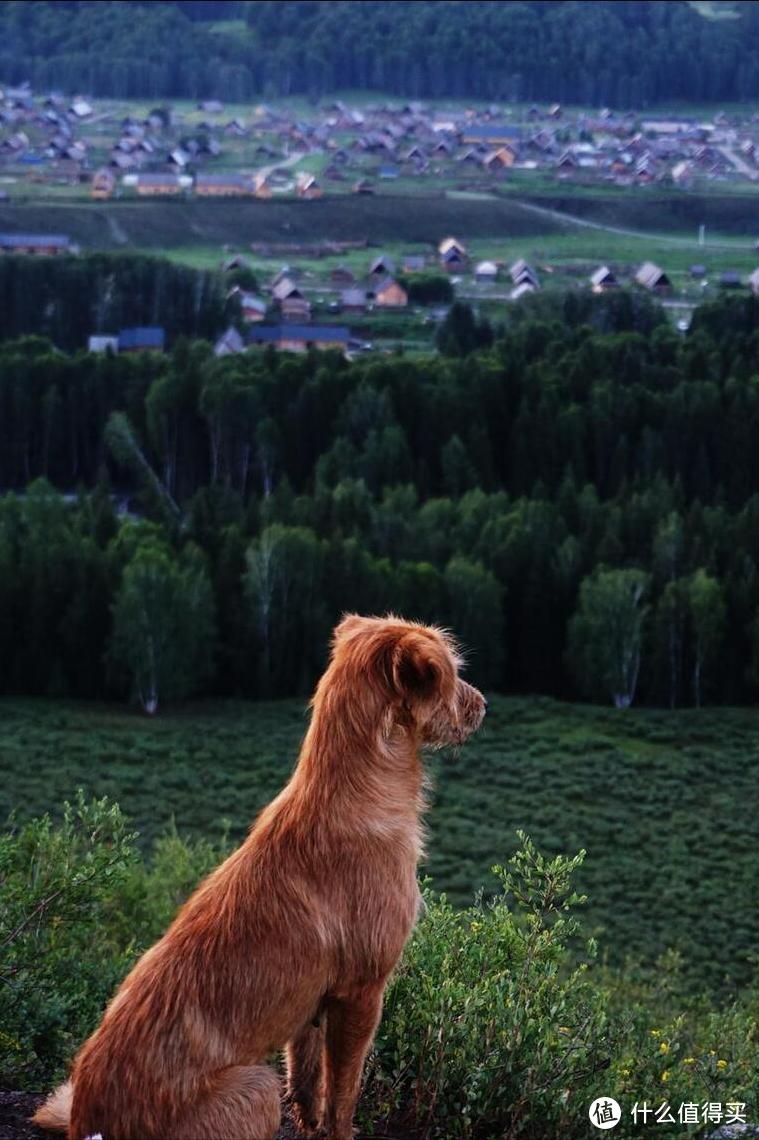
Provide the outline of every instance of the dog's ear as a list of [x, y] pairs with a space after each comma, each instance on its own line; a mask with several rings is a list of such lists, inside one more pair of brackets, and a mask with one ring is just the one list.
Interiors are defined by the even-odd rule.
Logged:
[[334, 629], [332, 639], [333, 646], [366, 626], [369, 619], [354, 613], [344, 614], [342, 619]]
[[406, 701], [428, 701], [438, 698], [448, 700], [452, 695], [455, 682], [455, 667], [450, 652], [441, 638], [415, 632], [403, 634], [395, 643], [392, 653], [392, 681], [395, 692]]

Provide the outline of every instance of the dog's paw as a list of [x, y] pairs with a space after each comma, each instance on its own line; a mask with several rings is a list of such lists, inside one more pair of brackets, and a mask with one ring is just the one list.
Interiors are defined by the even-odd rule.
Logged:
[[321, 1117], [313, 1104], [289, 1096], [286, 1102], [293, 1120], [302, 1135], [310, 1140], [323, 1140], [326, 1134], [323, 1127]]

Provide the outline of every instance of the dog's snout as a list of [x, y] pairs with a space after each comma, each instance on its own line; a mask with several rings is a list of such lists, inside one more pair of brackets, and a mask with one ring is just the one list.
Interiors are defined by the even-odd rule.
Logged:
[[488, 710], [489, 704], [488, 700], [487, 699], [483, 697], [483, 712], [486, 714]]

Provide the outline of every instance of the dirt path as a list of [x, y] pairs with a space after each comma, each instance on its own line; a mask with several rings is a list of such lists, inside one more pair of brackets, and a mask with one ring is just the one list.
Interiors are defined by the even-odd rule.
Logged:
[[[516, 206], [528, 212], [571, 226], [596, 230], [653, 243], [663, 244], [696, 250], [703, 248], [693, 239], [675, 237], [658, 233], [648, 233], [596, 222], [515, 198], [510, 200]], [[741, 250], [750, 250], [754, 248], [753, 243], [728, 244], [711, 242], [707, 244], [710, 250], [732, 251]]]

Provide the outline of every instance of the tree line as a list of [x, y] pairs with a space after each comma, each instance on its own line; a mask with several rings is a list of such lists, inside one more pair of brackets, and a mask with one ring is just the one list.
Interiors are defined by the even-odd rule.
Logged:
[[342, 610], [398, 613], [451, 625], [468, 648], [472, 677], [493, 689], [673, 705], [749, 701], [759, 685], [759, 463], [754, 443], [759, 425], [759, 302], [750, 297], [700, 307], [686, 337], [671, 329], [655, 305], [630, 293], [606, 297], [541, 295], [515, 307], [490, 346], [469, 348], [453, 335], [471, 323], [454, 318], [441, 355], [410, 359], [401, 354], [347, 361], [336, 353], [280, 354], [270, 350], [216, 359], [208, 342], [179, 338], [170, 356], [65, 356], [36, 336], [0, 343], [0, 539], [0, 685], [4, 691], [97, 697], [133, 694], [147, 707], [194, 692], [271, 696], [306, 692], [323, 664], [329, 631]]
[[[246, 3], [152, 3], [143, 5], [139, 21], [133, 18], [135, 3], [115, 0], [104, 3], [28, 3], [6, 0], [0, 4], [0, 74], [12, 83], [27, 79], [40, 89], [59, 87], [110, 97], [217, 97], [231, 101], [296, 94], [318, 97], [337, 90], [366, 89], [419, 98], [459, 97], [527, 101], [535, 100], [639, 108], [667, 100], [737, 100], [752, 96], [759, 82], [759, 65], [751, 46], [759, 25], [759, 13], [751, 2], [734, 5], [739, 18], [712, 21], [681, 0], [594, 0], [590, 4], [573, 0], [466, 0], [381, 3], [377, 0], [252, 0]], [[237, 17], [228, 27], [210, 21]]]

